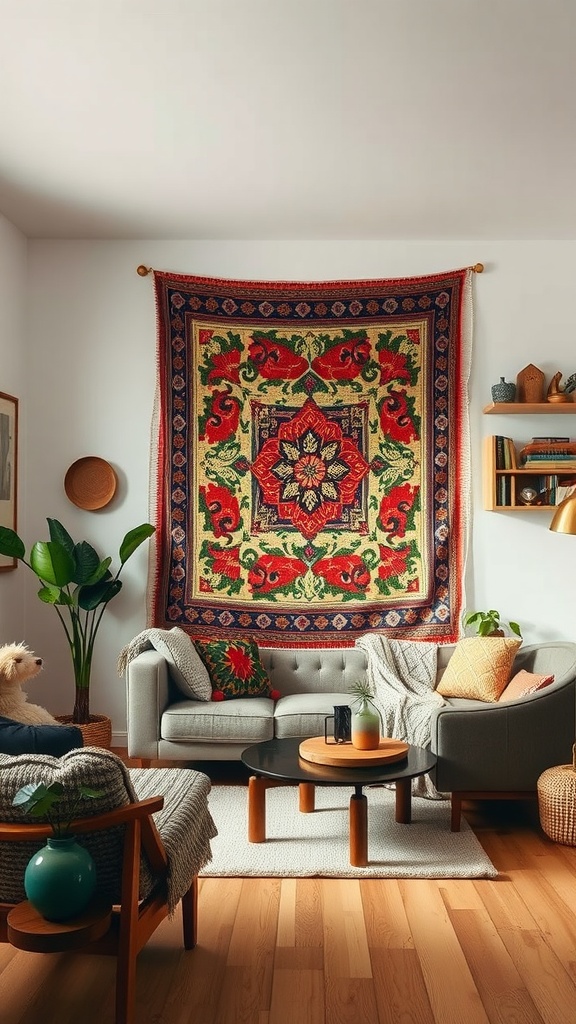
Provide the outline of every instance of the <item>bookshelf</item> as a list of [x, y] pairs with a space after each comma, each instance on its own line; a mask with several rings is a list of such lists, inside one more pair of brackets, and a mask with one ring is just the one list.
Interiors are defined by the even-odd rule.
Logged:
[[[483, 482], [484, 508], [489, 511], [499, 511], [514, 510], [526, 512], [554, 509], [564, 496], [561, 488], [571, 481], [576, 480], [576, 472], [575, 468], [563, 469], [559, 463], [558, 468], [551, 469], [546, 462], [546, 469], [539, 470], [533, 467], [518, 468], [520, 444], [509, 438], [501, 438], [507, 445], [499, 445], [499, 435], [484, 437], [483, 466]], [[533, 500], [529, 500], [522, 493], [527, 488], [536, 493]], [[576, 405], [571, 411], [576, 414]], [[504, 462], [511, 464], [504, 468]], [[505, 456], [505, 447], [509, 449]]]

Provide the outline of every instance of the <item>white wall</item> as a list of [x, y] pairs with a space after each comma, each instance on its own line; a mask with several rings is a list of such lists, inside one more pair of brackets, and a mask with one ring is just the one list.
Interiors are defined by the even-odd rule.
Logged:
[[[490, 513], [482, 511], [480, 451], [483, 434], [502, 433], [528, 440], [533, 434], [568, 433], [576, 437], [576, 421], [563, 417], [484, 417], [481, 410], [490, 400], [490, 386], [502, 376], [514, 381], [519, 369], [534, 361], [549, 377], [559, 369], [566, 376], [576, 371], [574, 304], [575, 243], [478, 243], [314, 242], [34, 242], [29, 243], [29, 337], [27, 342], [29, 455], [25, 469], [27, 506], [21, 531], [27, 544], [46, 536], [45, 516], [61, 519], [75, 538], [91, 540], [103, 555], [116, 553], [124, 532], [147, 519], [150, 424], [155, 378], [155, 314], [152, 279], [136, 276], [138, 263], [174, 272], [252, 279], [316, 280], [406, 276], [439, 272], [483, 261], [487, 270], [474, 278], [475, 326], [470, 402], [474, 512], [467, 587], [467, 608], [497, 607], [505, 618], [514, 618], [522, 624], [526, 641], [576, 637], [576, 613], [572, 582], [576, 560], [576, 539], [548, 532], [549, 512]], [[125, 588], [104, 616], [93, 674], [92, 711], [111, 714], [117, 736], [125, 729], [124, 687], [114, 668], [120, 648], [145, 626], [146, 551], [142, 548], [125, 568]], [[28, 691], [56, 712], [71, 712], [73, 690], [68, 652], [55, 613], [35, 600], [31, 579], [25, 639], [48, 660], [41, 682]], [[79, 510], [68, 501], [63, 490], [64, 473], [74, 460], [87, 453], [102, 456], [113, 464], [121, 480], [118, 495], [109, 507], [96, 514]], [[24, 568], [0, 581], [3, 590], [16, 586]]]
[[[17, 496], [17, 519], [20, 524], [23, 520], [26, 496], [28, 407], [27, 402], [28, 369], [25, 346], [25, 326], [26, 266], [27, 250], [25, 237], [8, 221], [0, 213], [0, 391], [19, 399], [19, 438]], [[0, 644], [24, 640], [24, 580], [20, 570], [0, 572]]]

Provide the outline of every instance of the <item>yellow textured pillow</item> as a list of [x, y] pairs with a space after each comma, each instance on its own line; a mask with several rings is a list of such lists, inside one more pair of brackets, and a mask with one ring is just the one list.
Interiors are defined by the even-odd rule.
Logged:
[[492, 702], [497, 701], [510, 679], [515, 654], [522, 643], [521, 639], [509, 637], [476, 637], [459, 639], [436, 691], [445, 697], [457, 697]]

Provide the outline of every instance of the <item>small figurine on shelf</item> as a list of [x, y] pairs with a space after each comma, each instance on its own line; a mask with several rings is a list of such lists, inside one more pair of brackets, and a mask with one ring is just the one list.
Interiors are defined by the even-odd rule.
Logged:
[[544, 399], [543, 395], [545, 379], [544, 373], [537, 367], [533, 364], [529, 364], [519, 372], [517, 376], [517, 401], [536, 404], [542, 403]]
[[553, 377], [549, 385], [547, 393], [547, 401], [553, 403], [558, 403], [571, 402], [571, 398], [565, 391], [560, 389], [560, 381], [562, 377], [562, 373], [559, 370]]

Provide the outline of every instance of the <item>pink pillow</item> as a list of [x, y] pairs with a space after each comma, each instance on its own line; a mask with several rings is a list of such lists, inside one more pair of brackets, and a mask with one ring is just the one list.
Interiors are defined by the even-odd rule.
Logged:
[[522, 669], [512, 678], [498, 699], [498, 702], [502, 702], [516, 699], [533, 693], [545, 687], [554, 681], [554, 675], [546, 675], [531, 673], [526, 670]]

